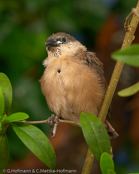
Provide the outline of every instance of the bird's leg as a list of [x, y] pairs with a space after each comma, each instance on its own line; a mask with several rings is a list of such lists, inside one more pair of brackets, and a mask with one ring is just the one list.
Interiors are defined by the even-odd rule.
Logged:
[[52, 137], [55, 137], [58, 125], [59, 125], [59, 119], [56, 115], [55, 117], [55, 121], [52, 134]]
[[110, 134], [110, 138], [117, 138], [119, 135], [118, 134], [109, 122], [107, 120], [105, 121], [105, 125], [106, 127], [108, 132], [112, 134], [112, 137]]
[[48, 118], [48, 124], [50, 124], [50, 130], [53, 138], [56, 134], [57, 128], [59, 124], [59, 118], [53, 114], [52, 113], [51, 117]]

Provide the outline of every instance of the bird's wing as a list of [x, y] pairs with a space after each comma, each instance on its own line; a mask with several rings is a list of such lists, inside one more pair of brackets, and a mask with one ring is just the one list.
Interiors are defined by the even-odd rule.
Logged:
[[95, 53], [91, 52], [84, 52], [83, 59], [86, 65], [93, 69], [96, 69], [100, 76], [103, 76], [104, 73], [103, 68], [103, 63], [97, 58]]
[[87, 52], [83, 52], [85, 53], [80, 55], [80, 60], [84, 62], [83, 63], [93, 70], [96, 70], [96, 74], [97, 72], [99, 76], [101, 80], [101, 81], [105, 88], [107, 86], [106, 81], [104, 77], [103, 64], [96, 56], [97, 55], [93, 52], [91, 52], [85, 51]]

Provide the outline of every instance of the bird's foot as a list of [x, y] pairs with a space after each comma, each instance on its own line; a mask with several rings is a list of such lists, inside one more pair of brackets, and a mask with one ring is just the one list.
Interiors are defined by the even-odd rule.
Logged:
[[59, 118], [53, 114], [52, 113], [51, 117], [48, 118], [48, 124], [50, 124], [50, 130], [53, 138], [54, 137], [55, 137], [58, 125], [59, 125]]

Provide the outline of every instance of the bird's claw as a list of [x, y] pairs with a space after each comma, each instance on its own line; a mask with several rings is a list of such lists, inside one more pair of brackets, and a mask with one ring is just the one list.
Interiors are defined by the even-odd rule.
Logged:
[[50, 124], [50, 130], [53, 138], [54, 137], [55, 137], [58, 125], [59, 125], [59, 118], [53, 114], [52, 113], [51, 117], [48, 118], [48, 124]]

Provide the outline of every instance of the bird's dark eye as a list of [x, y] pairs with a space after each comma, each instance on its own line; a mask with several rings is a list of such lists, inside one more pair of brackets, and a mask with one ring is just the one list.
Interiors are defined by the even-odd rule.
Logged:
[[62, 38], [62, 42], [65, 43], [66, 42], [66, 38]]

